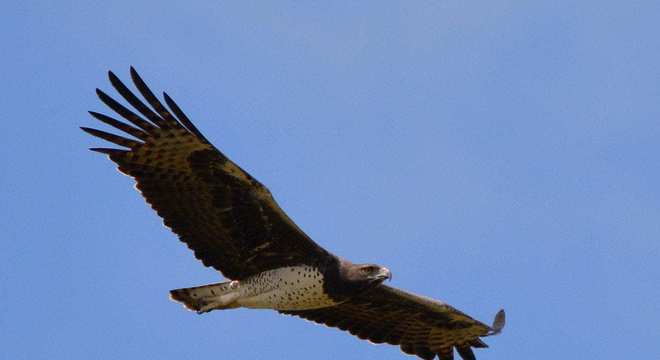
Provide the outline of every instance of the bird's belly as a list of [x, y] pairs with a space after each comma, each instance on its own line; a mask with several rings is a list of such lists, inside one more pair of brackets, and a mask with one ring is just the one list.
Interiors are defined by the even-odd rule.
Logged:
[[303, 310], [320, 308], [335, 305], [334, 301], [326, 295], [323, 289], [323, 275], [315, 268], [307, 266], [294, 266], [267, 271], [240, 282], [240, 295], [237, 301], [238, 305], [249, 308], [265, 308], [279, 310]]

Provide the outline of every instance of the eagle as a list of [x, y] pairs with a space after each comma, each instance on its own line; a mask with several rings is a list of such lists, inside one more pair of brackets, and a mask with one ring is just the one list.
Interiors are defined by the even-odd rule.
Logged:
[[503, 309], [497, 313], [491, 326], [478, 321], [442, 301], [421, 296], [383, 284], [393, 276], [388, 268], [374, 264], [357, 264], [333, 254], [315, 242], [298, 227], [277, 204], [269, 190], [210, 143], [166, 92], [162, 94], [166, 106], [158, 99], [132, 66], [129, 75], [146, 104], [112, 72], [108, 72], [110, 83], [134, 110], [128, 108], [97, 88], [96, 92], [101, 101], [126, 121], [92, 111], [88, 112], [96, 119], [127, 134], [123, 136], [92, 128], [81, 127], [85, 132], [114, 144], [120, 148], [89, 148], [106, 155], [118, 166], [118, 170], [134, 179], [138, 190], [163, 221], [194, 253], [203, 264], [220, 272], [228, 281], [208, 285], [171, 290], [170, 298], [201, 314], [214, 310], [241, 308], [269, 309], [347, 331], [351, 334], [376, 344], [385, 343], [399, 346], [403, 352], [425, 359], [453, 360], [454, 350], [465, 360], [476, 359], [472, 349], [488, 347], [480, 338], [499, 333], [506, 322]]

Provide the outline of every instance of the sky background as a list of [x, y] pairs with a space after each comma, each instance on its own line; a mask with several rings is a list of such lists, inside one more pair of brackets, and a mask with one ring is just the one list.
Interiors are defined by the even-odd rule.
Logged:
[[133, 180], [119, 174], [107, 159], [85, 149], [106, 144], [79, 131], [79, 125], [106, 128], [86, 114], [87, 109], [111, 114], [93, 94], [96, 86], [114, 95], [105, 73], [110, 69], [127, 82], [129, 65], [134, 65], [156, 93], [166, 90], [218, 148], [270, 188], [281, 206], [316, 242], [349, 259], [387, 265], [395, 275], [391, 285], [444, 300], [487, 324], [501, 307], [507, 310], [507, 325], [502, 335], [485, 339], [492, 348], [477, 351], [478, 359], [593, 359], [660, 358], [660, 161], [660, 4], [656, 1], [475, 1], [314, 3], [310, 2], [126, 1], [25, 1], [5, 3], [0, 24], [2, 97], [0, 172], [0, 348], [7, 359], [406, 359], [397, 347], [367, 343], [339, 331], [267, 311], [233, 310], [197, 316], [168, 299], [168, 290], [219, 281], [221, 275], [200, 265], [132, 188]]

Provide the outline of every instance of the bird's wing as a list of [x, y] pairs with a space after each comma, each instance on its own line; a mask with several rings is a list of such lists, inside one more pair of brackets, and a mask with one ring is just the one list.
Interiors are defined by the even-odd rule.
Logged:
[[286, 311], [282, 313], [298, 316], [318, 323], [348, 331], [361, 339], [365, 339], [375, 343], [387, 343], [400, 346], [403, 352], [425, 359], [433, 359], [437, 355], [441, 360], [452, 359], [454, 347], [464, 360], [476, 359], [471, 347], [482, 348], [488, 346], [479, 338], [498, 333], [504, 325], [504, 312], [500, 309], [492, 326], [486, 325], [442, 302], [416, 295], [384, 285], [380, 285], [344, 303], [335, 306], [319, 309], [299, 311]]
[[96, 129], [81, 128], [88, 133], [118, 145], [123, 149], [105, 148], [90, 149], [105, 154], [117, 164], [120, 171], [134, 178], [137, 182], [136, 187], [155, 211], [164, 219], [164, 224], [173, 230], [204, 264], [220, 271], [229, 279], [239, 279], [267, 270], [283, 266], [306, 263], [327, 257], [329, 253], [312, 241], [283, 211], [274, 200], [269, 190], [225, 156], [206, 139], [168, 95], [163, 93], [169, 110], [158, 100], [132, 67], [131, 78], [150, 107], [135, 95], [110, 71], [109, 78], [114, 88], [138, 113], [133, 112], [97, 88], [97, 94], [101, 101], [130, 123], [124, 123], [104, 114], [89, 112], [93, 117], [133, 137], [123, 137]]

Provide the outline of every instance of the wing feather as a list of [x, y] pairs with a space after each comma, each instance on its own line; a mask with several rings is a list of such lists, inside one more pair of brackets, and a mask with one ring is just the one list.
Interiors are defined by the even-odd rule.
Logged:
[[204, 136], [189, 119], [176, 103], [167, 93], [163, 92], [163, 96], [167, 104], [184, 126], [192, 133], [200, 139], [205, 142], [209, 142]]
[[486, 325], [442, 302], [416, 295], [384, 285], [381, 285], [337, 306], [318, 309], [299, 311], [285, 311], [281, 313], [297, 316], [332, 327], [337, 327], [361, 338], [367, 339], [375, 343], [387, 343], [400, 346], [402, 351], [426, 359], [433, 359], [436, 355], [441, 359], [453, 359], [453, 348], [465, 360], [475, 359], [471, 347], [488, 347], [480, 338], [495, 334], [504, 326], [504, 311], [498, 312], [495, 323], [501, 326], [497, 328]]
[[114, 111], [132, 123], [153, 136], [153, 135], [158, 133], [156, 127], [150, 123], [140, 117], [113, 99], [100, 89], [96, 89], [96, 93], [100, 100]]
[[129, 139], [119, 136], [103, 131], [91, 128], [81, 127], [82, 130], [92, 135], [113, 143], [118, 145], [130, 148], [134, 148], [138, 147], [142, 145], [142, 143], [134, 140]]
[[177, 119], [173, 117], [169, 110], [166, 109], [149, 88], [139, 75], [135, 69], [131, 65], [130, 70], [131, 77], [136, 86], [138, 90], [151, 106], [160, 116], [164, 120], [167, 125], [175, 127], [180, 127], [182, 126]]
[[91, 115], [98, 120], [103, 122], [109, 125], [125, 132], [139, 139], [144, 140], [149, 136], [141, 130], [121, 122], [113, 118], [103, 114], [92, 111], [89, 111], [90, 115]]
[[96, 112], [89, 112], [93, 117], [140, 140], [133, 140], [96, 129], [82, 128], [90, 134], [129, 149], [94, 148], [90, 150], [106, 154], [118, 165], [119, 170], [135, 179], [137, 188], [156, 212], [163, 218], [164, 224], [173, 230], [204, 264], [220, 271], [229, 279], [239, 279], [278, 267], [321, 262], [333, 256], [316, 244], [281, 210], [268, 189], [211, 145], [169, 96], [164, 95], [171, 112], [156, 98], [135, 70], [131, 67], [131, 76], [136, 86], [151, 108], [130, 91], [113, 73], [109, 72], [110, 81], [119, 94], [143, 116], [138, 115], [97, 88], [97, 93], [102, 102], [130, 122], [133, 126]]
[[114, 88], [119, 92], [121, 96], [129, 102], [131, 106], [137, 110], [145, 117], [154, 124], [163, 129], [169, 128], [172, 124], [167, 122], [148, 107], [124, 85], [118, 77], [110, 70], [108, 74], [109, 79]]

